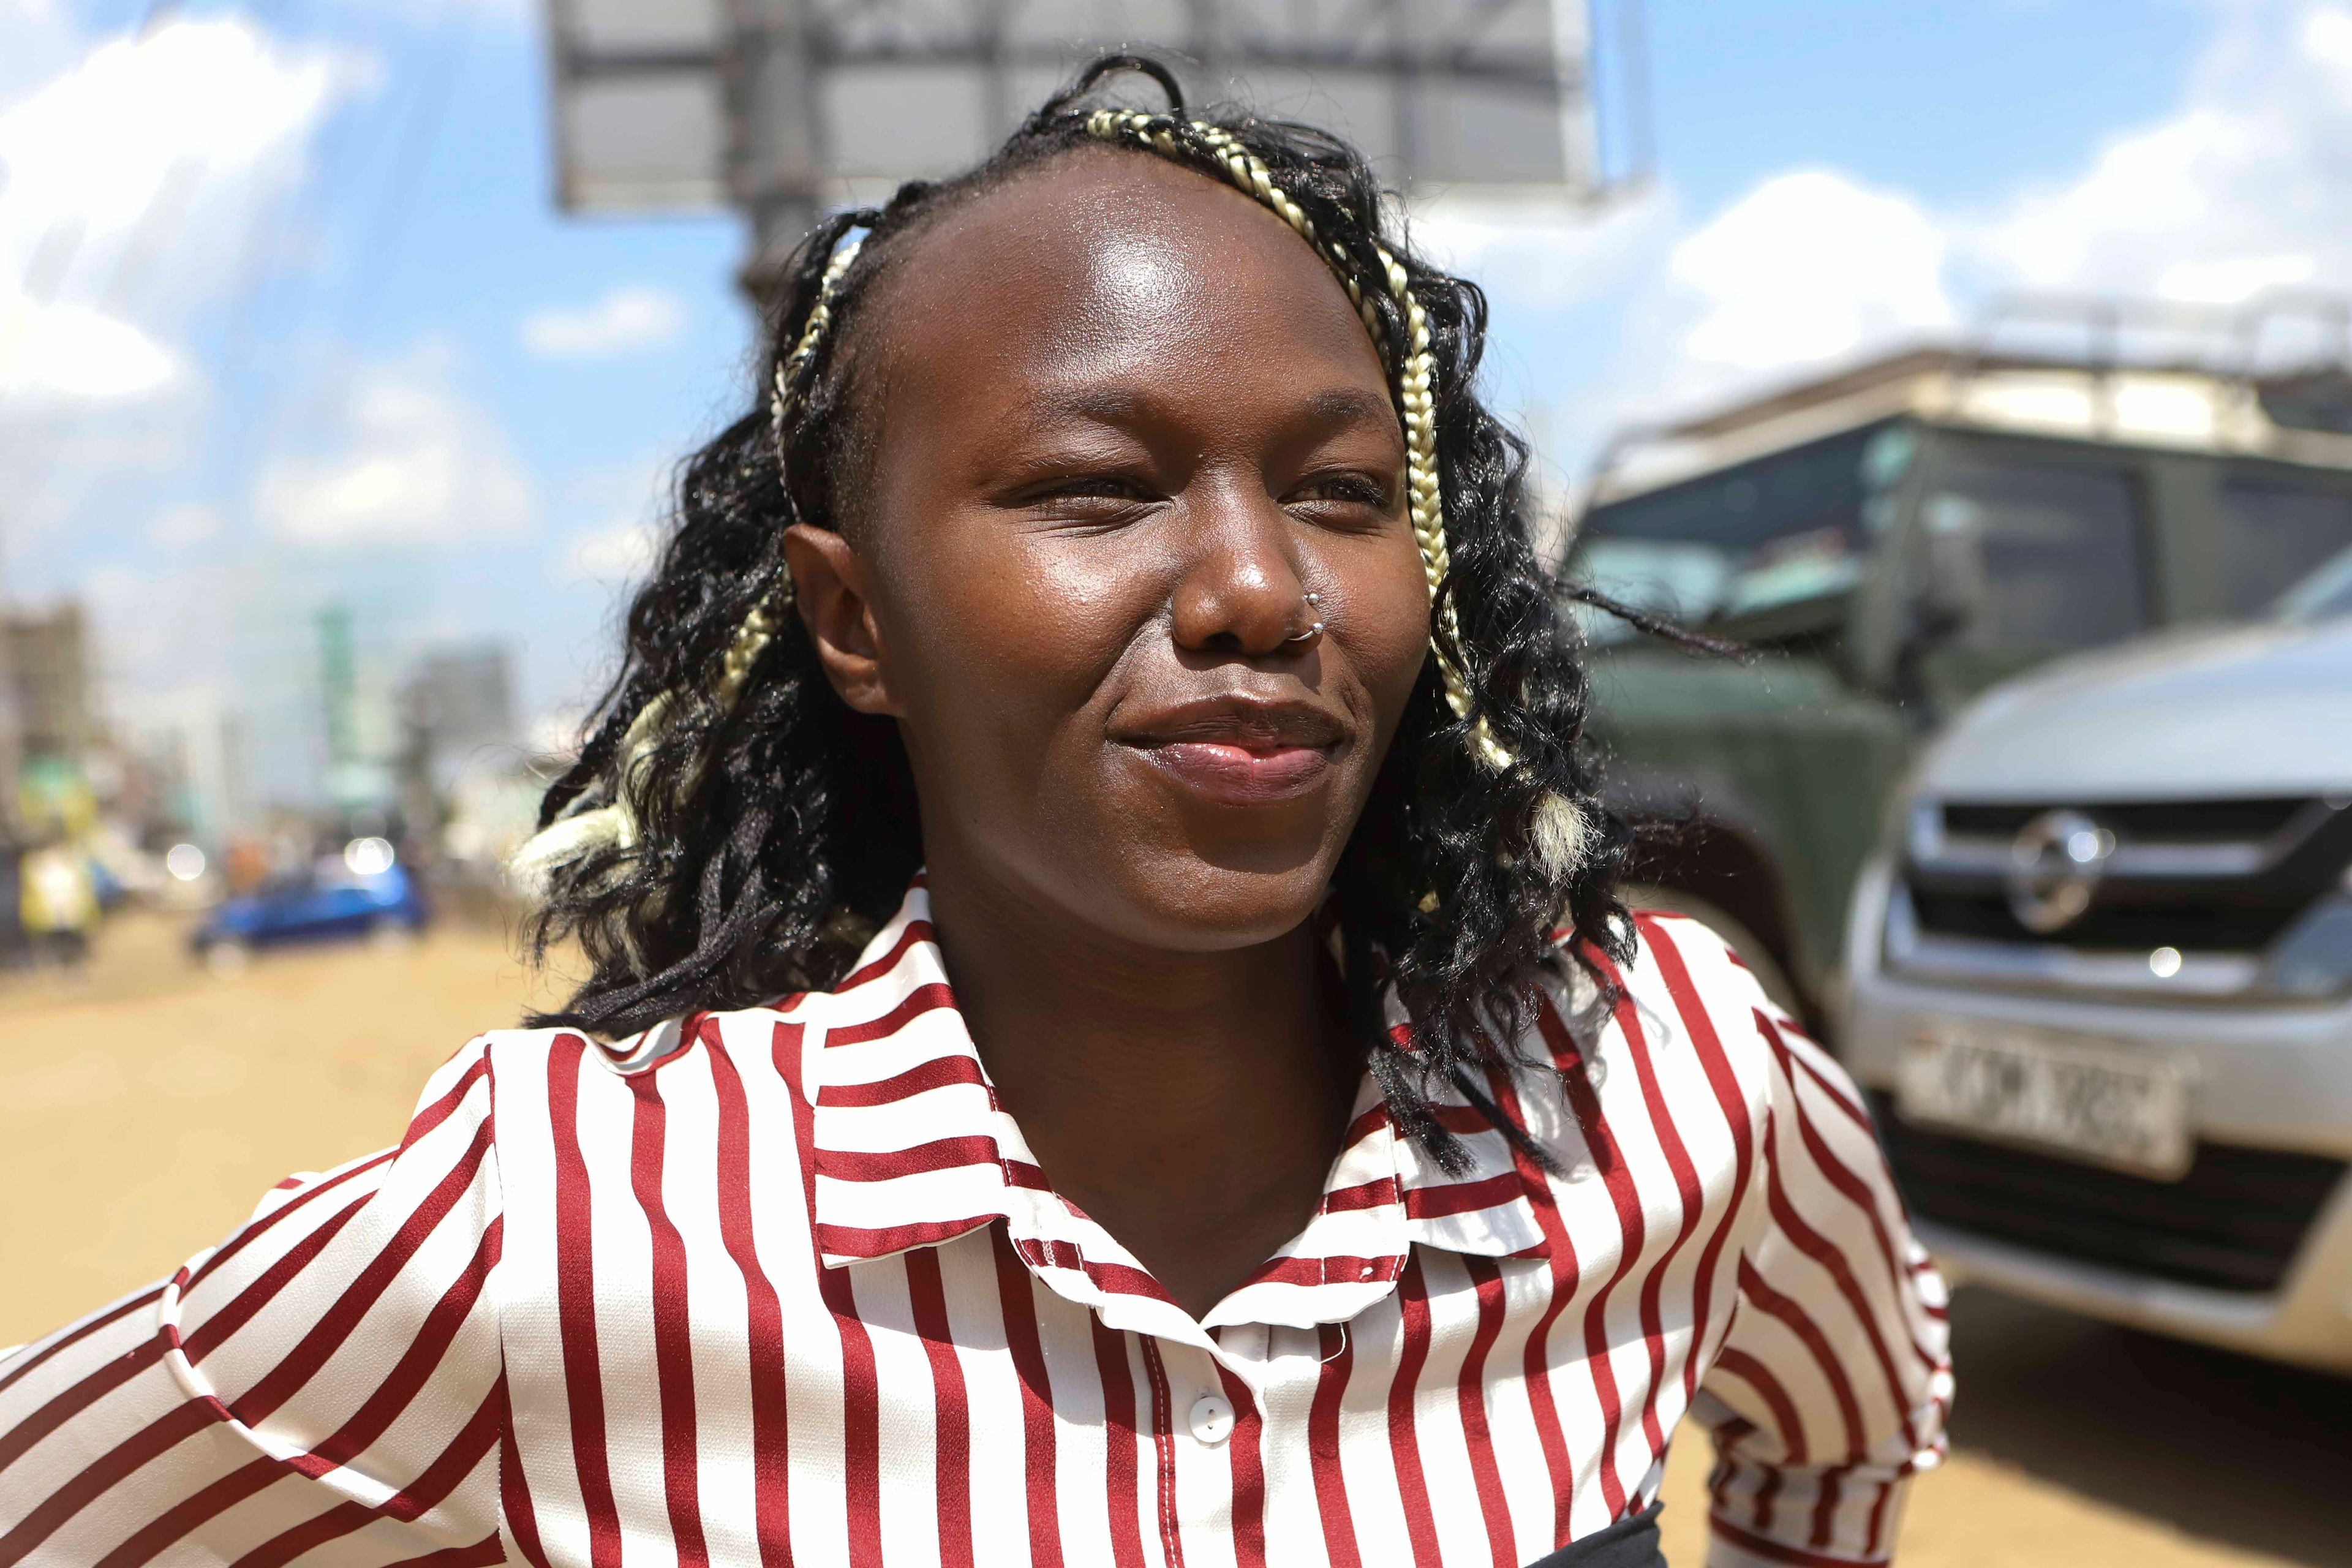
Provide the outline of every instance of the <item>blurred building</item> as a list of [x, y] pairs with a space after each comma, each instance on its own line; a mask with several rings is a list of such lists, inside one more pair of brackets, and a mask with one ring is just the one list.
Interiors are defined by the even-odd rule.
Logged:
[[16, 701], [17, 741], [23, 755], [79, 763], [87, 753], [96, 732], [86, 621], [79, 604], [69, 601], [46, 612], [17, 612], [5, 617], [5, 653]]
[[387, 810], [395, 803], [403, 739], [396, 689], [378, 658], [362, 658], [355, 645], [352, 612], [341, 604], [331, 604], [320, 609], [316, 616], [319, 683], [327, 763], [325, 780], [328, 805], [341, 813]]
[[45, 831], [69, 822], [81, 826], [92, 813], [87, 766], [97, 732], [86, 621], [79, 604], [68, 601], [47, 610], [14, 610], [0, 616], [0, 770], [5, 770], [5, 798], [13, 805], [16, 829]]
[[506, 753], [517, 752], [522, 739], [515, 701], [512, 650], [502, 644], [486, 643], [429, 650], [416, 660], [399, 688], [398, 705], [404, 733], [403, 772], [426, 787], [435, 798], [446, 798], [464, 773], [488, 765], [497, 772]]
[[208, 688], [143, 697], [125, 705], [118, 716], [121, 746], [126, 757], [123, 809], [129, 828], [151, 843], [184, 837], [215, 847], [253, 816], [247, 758], [247, 721], [221, 694]]
[[543, 782], [533, 767], [516, 703], [513, 651], [503, 644], [479, 643], [428, 650], [414, 662], [400, 687], [399, 702], [404, 738], [401, 763], [400, 814], [412, 847], [429, 855], [441, 896], [489, 900], [479, 909], [494, 906], [502, 887], [501, 871], [508, 856], [534, 828]]

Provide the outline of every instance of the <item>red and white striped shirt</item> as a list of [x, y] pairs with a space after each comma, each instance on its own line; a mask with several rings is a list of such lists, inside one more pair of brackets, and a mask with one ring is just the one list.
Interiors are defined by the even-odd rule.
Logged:
[[1187, 1315], [1110, 1235], [1053, 1192], [992, 1089], [950, 995], [920, 886], [836, 991], [661, 1027], [617, 1055], [565, 1031], [501, 1032], [475, 1040], [433, 1079], [399, 1148], [279, 1188], [245, 1228], [172, 1278], [0, 1363], [0, 1563], [436, 1565], [1064, 1564], [1136, 1568], [1310, 1564], [1519, 1567], [1654, 1500], [1670, 1434], [1687, 1411], [1713, 1427], [1722, 1457], [1712, 1485], [1717, 1568], [1880, 1561], [1889, 1548], [1902, 1479], [1936, 1460], [1950, 1387], [1939, 1284], [1913, 1241], [1856, 1094], [1700, 926], [1654, 918], [1598, 1038], [1572, 1038], [1576, 979], [1561, 979], [1539, 1026], [1553, 1073], [1490, 1074], [1490, 1086], [1568, 1172], [1549, 1177], [1458, 1103], [1442, 1108], [1475, 1164], [1450, 1177], [1401, 1136], [1368, 1083], [1318, 1209], [1293, 1242], [1200, 1321]]

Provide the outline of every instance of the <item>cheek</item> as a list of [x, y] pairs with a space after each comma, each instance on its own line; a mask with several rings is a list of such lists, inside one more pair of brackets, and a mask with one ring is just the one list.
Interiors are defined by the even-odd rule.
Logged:
[[922, 551], [894, 566], [886, 631], [918, 743], [987, 744], [987, 735], [1011, 755], [1034, 757], [1050, 734], [1087, 707], [1126, 646], [1154, 589], [1133, 573], [1110, 569], [1114, 552], [1056, 548], [1007, 530], [998, 518], [966, 526], [948, 518], [924, 531]]
[[1354, 566], [1325, 596], [1333, 635], [1344, 648], [1369, 703], [1382, 748], [1393, 734], [1428, 657], [1429, 620], [1426, 582], [1418, 550], [1408, 540], [1402, 552], [1392, 547]]

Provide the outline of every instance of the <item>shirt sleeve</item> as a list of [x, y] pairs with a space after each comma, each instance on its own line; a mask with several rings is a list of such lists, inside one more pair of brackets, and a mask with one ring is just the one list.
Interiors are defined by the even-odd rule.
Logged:
[[0, 1361], [0, 1562], [125, 1568], [152, 1561], [278, 1564], [299, 1558], [362, 1568], [417, 1562], [441, 1568], [503, 1562], [498, 1484], [506, 1400], [492, 1283], [501, 1233], [488, 1039], [475, 1041], [433, 1078], [400, 1146], [320, 1175], [292, 1178], [271, 1193], [242, 1229], [172, 1276]]
[[1768, 1086], [1756, 1173], [1766, 1222], [1738, 1264], [1738, 1303], [1729, 1331], [1703, 1384], [1694, 1413], [1714, 1430], [1717, 1459], [1711, 1479], [1711, 1568], [1885, 1563], [1890, 1556], [1906, 1478], [1940, 1461], [1952, 1388], [1944, 1285], [1915, 1238], [1863, 1101], [1841, 1067], [1763, 1001], [1751, 984], [1751, 1017], [1737, 1022], [1760, 1037]]

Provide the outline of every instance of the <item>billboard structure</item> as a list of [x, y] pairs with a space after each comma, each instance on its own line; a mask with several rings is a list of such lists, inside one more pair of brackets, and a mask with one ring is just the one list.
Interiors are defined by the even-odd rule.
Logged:
[[[1150, 51], [1174, 67], [1194, 101], [1237, 100], [1266, 113], [1308, 119], [1349, 135], [1412, 195], [1469, 190], [1587, 204], [1644, 170], [1638, 142], [1606, 172], [1595, 73], [1595, 0], [548, 0], [561, 205], [573, 212], [638, 213], [740, 206], [752, 223], [751, 287], [827, 205], [875, 199], [902, 178], [941, 175], [978, 159], [1082, 62], [1108, 47]], [[1638, 0], [1613, 0], [1630, 117], [1638, 121]]]

